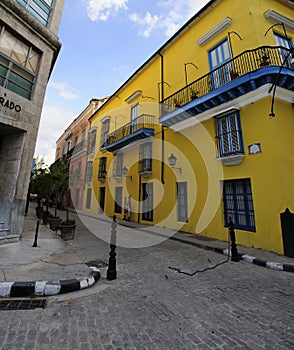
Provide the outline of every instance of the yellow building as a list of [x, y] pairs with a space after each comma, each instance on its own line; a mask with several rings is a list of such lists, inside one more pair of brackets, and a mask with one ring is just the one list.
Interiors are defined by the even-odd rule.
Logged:
[[293, 49], [294, 21], [294, 1], [252, 0], [240, 1], [212, 0], [192, 18], [136, 71], [90, 118], [91, 126], [85, 192], [84, 209], [94, 212], [101, 212], [123, 218], [130, 204], [130, 220], [147, 224], [156, 225], [226, 240], [230, 219], [234, 223], [238, 244], [260, 248], [288, 255], [294, 255], [293, 239], [282, 230], [280, 215], [287, 209], [294, 211], [293, 173], [294, 169], [293, 141], [294, 129], [293, 111], [294, 93]]

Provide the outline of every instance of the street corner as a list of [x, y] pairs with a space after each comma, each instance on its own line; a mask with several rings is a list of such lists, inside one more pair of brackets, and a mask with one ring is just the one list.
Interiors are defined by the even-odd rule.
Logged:
[[31, 281], [17, 282], [19, 281], [11, 282], [0, 282], [0, 298], [26, 297], [30, 297], [51, 296], [77, 291], [90, 287], [97, 283], [100, 278], [100, 273], [99, 269], [95, 268], [91, 272], [87, 277], [68, 279], [56, 281]]

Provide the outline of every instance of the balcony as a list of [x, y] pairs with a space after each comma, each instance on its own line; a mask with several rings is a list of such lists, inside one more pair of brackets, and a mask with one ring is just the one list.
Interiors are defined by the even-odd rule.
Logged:
[[112, 152], [122, 148], [136, 141], [149, 137], [154, 136], [154, 115], [142, 114], [137, 118], [113, 132], [108, 135], [107, 140], [103, 143], [102, 147], [108, 151]]
[[[171, 126], [187, 119], [195, 116], [229, 101], [235, 99], [260, 87], [267, 84], [275, 84], [288, 90], [294, 91], [294, 77], [293, 62], [291, 66], [292, 55], [289, 49], [282, 47], [263, 46], [252, 50], [247, 50], [224, 64], [181, 89], [172, 95], [161, 101], [162, 105], [161, 112], [160, 123], [166, 126]], [[282, 71], [281, 68], [282, 63], [284, 63]]]
[[75, 153], [82, 151], [85, 151], [86, 149], [85, 140], [83, 140], [81, 141], [74, 146], [75, 149]]

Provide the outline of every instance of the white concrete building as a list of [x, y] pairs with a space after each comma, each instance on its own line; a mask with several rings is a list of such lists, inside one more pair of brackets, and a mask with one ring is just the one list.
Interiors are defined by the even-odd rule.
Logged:
[[0, 7], [0, 244], [18, 240], [23, 230], [24, 215], [26, 199], [30, 178], [32, 162], [46, 87], [52, 70], [61, 47], [57, 34], [63, 10], [64, 0], [0, 0]]

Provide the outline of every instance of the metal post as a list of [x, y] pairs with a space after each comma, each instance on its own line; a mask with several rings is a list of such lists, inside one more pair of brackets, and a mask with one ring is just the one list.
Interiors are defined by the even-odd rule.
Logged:
[[229, 226], [229, 231], [231, 242], [231, 260], [237, 262], [239, 261], [239, 257], [237, 249], [235, 233], [234, 229], [234, 225], [231, 218], [230, 217]]
[[40, 221], [38, 219], [37, 221], [36, 229], [35, 233], [35, 237], [34, 242], [32, 247], [37, 247], [37, 241], [38, 237], [39, 225]]
[[113, 219], [113, 221], [111, 227], [111, 235], [110, 244], [109, 263], [107, 273], [107, 279], [109, 280], [113, 280], [117, 278], [116, 263], [116, 251], [115, 253], [116, 245], [116, 236], [117, 228], [116, 217], [114, 214]]

